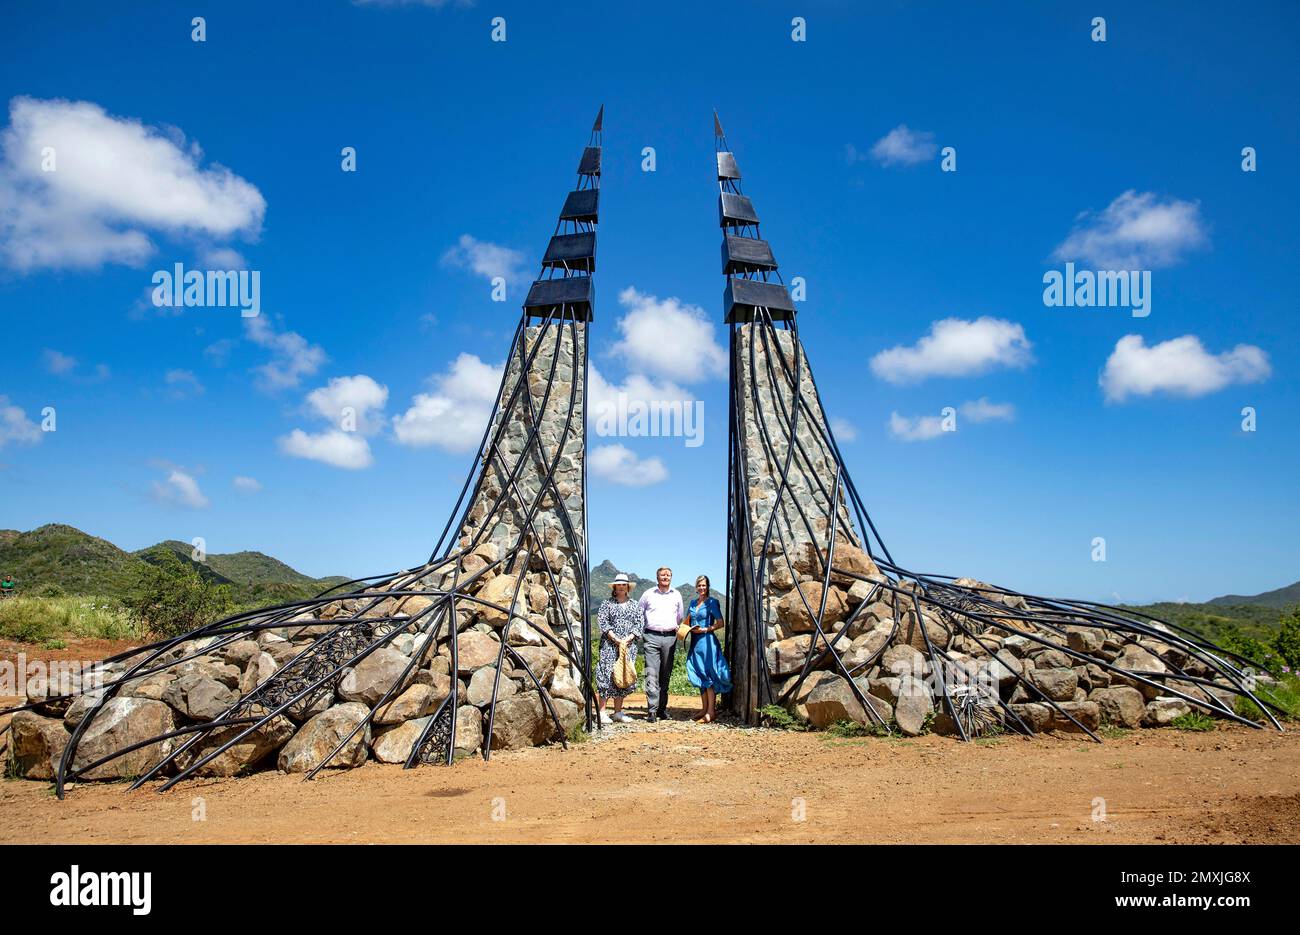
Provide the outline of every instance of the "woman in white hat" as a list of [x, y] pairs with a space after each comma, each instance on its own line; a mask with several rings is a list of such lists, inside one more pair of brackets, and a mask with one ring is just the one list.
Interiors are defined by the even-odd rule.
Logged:
[[[644, 632], [644, 614], [638, 602], [629, 599], [631, 583], [626, 574], [619, 573], [611, 584], [611, 597], [601, 603], [598, 614], [598, 622], [601, 635], [599, 654], [596, 672], [597, 710], [602, 723], [625, 722], [631, 719], [621, 711], [625, 697], [635, 689], [635, 684], [621, 689], [615, 685], [612, 677], [620, 646], [625, 646], [634, 666], [636, 659], [636, 640], [641, 638]], [[611, 718], [604, 711], [605, 701], [613, 699], [614, 712]]]

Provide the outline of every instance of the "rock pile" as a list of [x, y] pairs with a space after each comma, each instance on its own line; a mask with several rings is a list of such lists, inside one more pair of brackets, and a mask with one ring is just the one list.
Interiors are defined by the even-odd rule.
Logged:
[[[235, 737], [239, 741], [196, 769], [199, 776], [232, 776], [263, 767], [307, 773], [329, 758], [329, 767], [355, 767], [369, 759], [404, 764], [421, 736], [445, 738], [455, 722], [454, 756], [540, 744], [569, 733], [584, 715], [579, 671], [584, 623], [581, 583], [585, 559], [583, 494], [585, 325], [525, 329], [511, 356], [491, 430], [498, 442], [486, 457], [455, 548], [450, 557], [337, 599], [322, 599], [293, 616], [272, 610], [237, 622], [244, 631], [187, 639], [147, 666], [159, 670], [125, 683], [98, 709], [76, 747], [71, 770], [88, 769], [81, 779], [136, 778], [183, 749], [159, 774], [168, 776], [206, 759]], [[35, 708], [13, 714], [10, 752], [17, 774], [34, 779], [52, 779], [71, 734], [105, 697], [101, 690], [61, 699], [41, 684], [31, 683], [27, 695]], [[100, 685], [121, 679], [128, 670], [126, 662], [100, 667]], [[241, 738], [254, 719], [287, 705], [285, 709]], [[441, 759], [426, 737], [418, 759]], [[218, 719], [224, 723], [202, 732], [182, 732]], [[441, 596], [454, 593], [454, 606]]]

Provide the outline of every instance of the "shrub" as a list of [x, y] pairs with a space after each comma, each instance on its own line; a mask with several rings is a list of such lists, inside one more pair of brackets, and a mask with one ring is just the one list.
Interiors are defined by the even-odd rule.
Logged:
[[807, 721], [798, 717], [779, 705], [769, 703], [758, 710], [765, 726], [776, 729], [785, 730], [806, 731], [810, 728]]
[[36, 598], [16, 597], [0, 601], [0, 637], [24, 643], [39, 643], [54, 639], [69, 628], [71, 616], [67, 609]]
[[1202, 712], [1194, 710], [1173, 719], [1169, 724], [1176, 729], [1187, 731], [1213, 731], [1217, 725], [1214, 719]]
[[182, 563], [178, 557], [167, 554], [159, 557], [157, 564], [145, 564], [134, 573], [122, 602], [127, 609], [137, 616], [143, 626], [159, 637], [176, 636], [219, 619], [231, 613], [232, 603], [229, 586], [216, 584], [202, 577], [195, 568]]

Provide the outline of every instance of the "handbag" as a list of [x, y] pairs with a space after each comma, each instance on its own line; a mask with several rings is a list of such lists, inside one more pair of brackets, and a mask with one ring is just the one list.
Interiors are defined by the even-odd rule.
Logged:
[[611, 678], [614, 686], [621, 690], [630, 688], [635, 685], [637, 677], [635, 664], [628, 651], [628, 643], [619, 643], [618, 656], [615, 662]]

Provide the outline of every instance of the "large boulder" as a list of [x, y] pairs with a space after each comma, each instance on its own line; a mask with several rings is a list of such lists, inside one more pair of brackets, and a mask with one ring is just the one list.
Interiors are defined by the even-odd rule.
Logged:
[[208, 721], [216, 719], [238, 700], [238, 695], [224, 684], [203, 674], [191, 673], [179, 677], [164, 690], [162, 700], [184, 716], [197, 721]]
[[409, 659], [397, 650], [381, 646], [346, 672], [338, 687], [338, 695], [346, 701], [363, 703], [368, 708], [374, 705], [396, 684], [411, 663]]
[[[846, 680], [838, 676], [833, 676], [820, 682], [809, 694], [805, 703], [808, 721], [815, 727], [824, 728], [843, 720], [853, 721], [863, 726], [878, 722], [868, 714]], [[892, 716], [889, 704], [881, 699], [866, 694], [867, 701], [884, 722], [888, 722]], [[865, 678], [861, 683], [866, 684]]]
[[840, 540], [835, 545], [831, 559], [832, 570], [831, 581], [844, 587], [850, 587], [861, 580], [858, 576], [878, 578], [882, 577], [876, 564], [866, 552], [856, 546]]
[[1049, 730], [1055, 713], [1049, 705], [1042, 703], [1025, 703], [1023, 704], [1010, 704], [1010, 709], [1015, 714], [1032, 730], [1036, 732], [1043, 732]]
[[[278, 668], [278, 664], [273, 656], [265, 651], [261, 651], [249, 661], [246, 667], [238, 677], [237, 684], [241, 696], [246, 696], [265, 683], [274, 675]], [[216, 674], [206, 670], [199, 670], [201, 674], [210, 675], [215, 678]]]
[[518, 577], [511, 575], [503, 574], [493, 578], [484, 585], [475, 596], [480, 600], [506, 608], [504, 610], [478, 603], [473, 604], [481, 620], [498, 627], [507, 621], [513, 612], [519, 612], [514, 602], [517, 588], [527, 596], [527, 587], [519, 585]]
[[[350, 702], [332, 707], [310, 719], [298, 731], [280, 751], [277, 762], [278, 768], [285, 773], [309, 772], [314, 769], [365, 720], [369, 712], [368, 705]], [[365, 760], [367, 747], [370, 740], [370, 730], [369, 725], [356, 732], [339, 753], [329, 761], [327, 768], [360, 766]]]
[[236, 725], [215, 731], [206, 738], [198, 749], [186, 753], [179, 767], [184, 768], [207, 757], [239, 736], [239, 740], [197, 770], [196, 775], [206, 777], [226, 777], [237, 776], [256, 768], [271, 754], [280, 748], [294, 734], [294, 723], [284, 716], [278, 716], [240, 738], [249, 725]]
[[1139, 728], [1146, 713], [1146, 704], [1141, 692], [1131, 686], [1115, 686], [1094, 689], [1088, 696], [1088, 700], [1098, 703], [1103, 723], [1129, 729]]
[[928, 655], [930, 646], [946, 649], [952, 641], [952, 632], [948, 625], [932, 613], [919, 612], [913, 609], [902, 613], [899, 619], [897, 639]]
[[[414, 684], [405, 689], [398, 697], [386, 703], [378, 709], [372, 723], [378, 726], [394, 725], [433, 713], [441, 699], [437, 699], [434, 687], [426, 684]], [[446, 697], [445, 691], [442, 697]]]
[[[147, 698], [129, 698], [115, 697], [106, 702], [79, 740], [72, 765], [73, 769], [80, 769], [108, 755], [176, 729], [175, 714], [167, 704]], [[142, 775], [171, 753], [180, 738], [172, 738], [137, 749], [102, 764], [84, 773], [81, 779], [131, 779]]]
[[470, 679], [467, 694], [469, 704], [482, 708], [491, 702], [495, 686], [498, 702], [517, 693], [518, 688], [513, 679], [506, 677], [503, 673], [498, 682], [496, 667], [487, 667], [476, 670]]
[[499, 700], [495, 708], [490, 745], [492, 749], [516, 749], [534, 746], [547, 740], [555, 729], [539, 695], [536, 691], [527, 691]]
[[12, 757], [17, 774], [27, 779], [50, 780], [55, 777], [61, 756], [70, 736], [62, 721], [42, 716], [30, 710], [15, 712], [10, 722]]
[[1061, 702], [1073, 700], [1075, 691], [1078, 686], [1077, 676], [1072, 668], [1062, 667], [1045, 669], [1035, 668], [1027, 673], [1029, 682], [1039, 689], [1049, 700]]
[[768, 668], [774, 676], [783, 676], [792, 674], [801, 670], [809, 654], [812, 637], [808, 634], [803, 634], [787, 639], [776, 641], [768, 645], [766, 652]]
[[923, 731], [927, 718], [934, 710], [933, 699], [929, 688], [922, 680], [912, 677], [905, 677], [900, 679], [893, 713], [900, 730], [906, 736], [919, 736]]
[[1097, 730], [1100, 725], [1100, 708], [1098, 703], [1088, 700], [1057, 702], [1058, 711], [1052, 708], [1053, 717], [1050, 729], [1066, 732], [1081, 732], [1082, 728], [1092, 731]]
[[[778, 619], [793, 633], [807, 633], [816, 630], [814, 621], [823, 599], [823, 587], [819, 581], [802, 582], [777, 604]], [[835, 586], [825, 590], [825, 609], [821, 621], [822, 630], [829, 631], [832, 625], [844, 619], [848, 611], [848, 606], [844, 592]]]
[[[1126, 645], [1120, 654], [1113, 662], [1114, 667], [1145, 676], [1160, 675], [1168, 672], [1168, 668], [1157, 656], [1136, 644]], [[1116, 673], [1111, 680], [1131, 684], [1144, 694], [1144, 698], [1149, 701], [1156, 699], [1161, 693], [1162, 678], [1151, 679], [1156, 684], [1148, 684]]]
[[500, 641], [494, 635], [474, 630], [467, 630], [457, 636], [457, 666], [459, 675], [469, 675], [486, 666], [494, 666], [500, 653]]
[[[376, 731], [371, 742], [371, 749], [376, 760], [383, 763], [404, 764], [410, 755], [412, 747], [422, 734], [432, 717], [428, 715]], [[472, 706], [462, 705], [457, 711], [456, 733], [453, 757], [457, 758], [478, 752], [482, 743], [483, 725], [481, 712]]]
[[928, 658], [915, 648], [905, 643], [896, 643], [886, 650], [881, 659], [881, 668], [890, 675], [899, 677], [906, 676], [921, 677], [928, 673], [930, 667]]
[[1145, 724], [1156, 727], [1167, 726], [1179, 717], [1190, 713], [1192, 709], [1190, 705], [1182, 699], [1170, 696], [1161, 696], [1154, 699], [1147, 704], [1144, 719]]
[[[788, 701], [786, 706], [790, 709], [799, 717], [807, 721], [808, 715], [806, 703], [813, 690], [824, 681], [837, 678], [832, 672], [825, 670], [813, 670], [807, 677]], [[780, 694], [784, 695], [788, 691], [793, 688], [797, 675], [791, 677], [781, 687]]]

